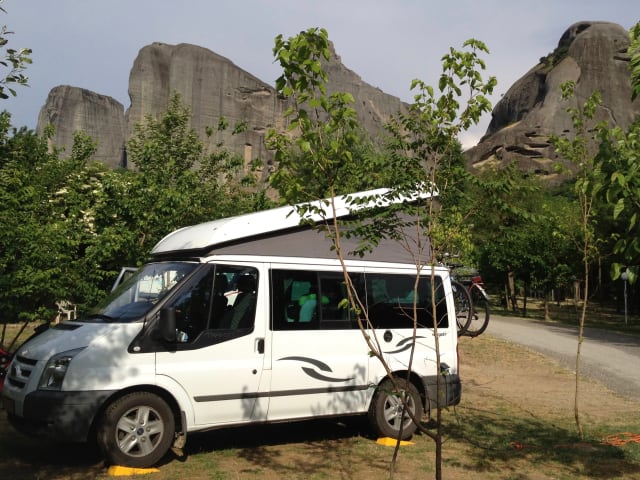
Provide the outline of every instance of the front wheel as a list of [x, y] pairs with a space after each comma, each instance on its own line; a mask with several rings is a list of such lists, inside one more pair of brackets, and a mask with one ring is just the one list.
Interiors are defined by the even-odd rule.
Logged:
[[102, 451], [110, 464], [138, 468], [147, 468], [152, 466], [162, 459], [169, 449], [174, 439], [175, 427], [175, 420], [172, 410], [162, 398], [149, 392], [135, 392], [124, 396], [112, 403], [105, 411], [98, 432], [97, 440]]
[[397, 378], [395, 381], [397, 388], [395, 388], [391, 380], [387, 379], [381, 383], [375, 393], [370, 406], [368, 416], [371, 425], [376, 434], [383, 437], [400, 438], [400, 440], [408, 440], [418, 428], [405, 409], [402, 398], [406, 398], [406, 406], [413, 414], [414, 418], [421, 419], [423, 411], [421, 398], [415, 386], [405, 379]]

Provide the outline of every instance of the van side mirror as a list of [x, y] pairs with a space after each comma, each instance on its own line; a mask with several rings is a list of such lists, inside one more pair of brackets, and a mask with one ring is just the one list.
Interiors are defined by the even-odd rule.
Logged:
[[175, 308], [168, 307], [160, 309], [159, 326], [159, 330], [160, 336], [164, 341], [172, 343], [176, 343], [176, 312]]

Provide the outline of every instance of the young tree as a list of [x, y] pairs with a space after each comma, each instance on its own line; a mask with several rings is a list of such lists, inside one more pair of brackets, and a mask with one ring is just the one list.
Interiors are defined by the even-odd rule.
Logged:
[[[440, 220], [442, 211], [433, 199], [436, 188], [443, 205], [455, 205], [446, 195], [449, 177], [441, 178], [438, 173], [453, 171], [443, 167], [459, 147], [456, 139], [459, 132], [477, 122], [481, 114], [491, 108], [487, 97], [496, 83], [493, 77], [484, 83], [478, 71], [485, 65], [477, 54], [488, 51], [482, 42], [471, 40], [463, 44], [467, 51], [451, 51], [443, 57], [444, 70], [438, 88], [440, 94], [436, 97], [434, 89], [417, 80], [412, 83], [412, 89], [418, 89], [409, 113], [397, 117], [389, 127], [391, 134], [391, 153], [378, 177], [391, 189], [381, 196], [352, 199], [353, 210], [373, 204], [387, 207], [366, 209], [366, 219], [347, 225], [336, 218], [334, 200], [337, 193], [342, 193], [349, 175], [367, 175], [362, 164], [356, 162], [353, 153], [357, 145], [356, 127], [357, 121], [350, 94], [337, 92], [329, 95], [326, 88], [328, 79], [322, 63], [331, 57], [327, 32], [323, 29], [310, 29], [286, 40], [277, 36], [274, 54], [285, 72], [276, 82], [276, 89], [293, 102], [286, 114], [290, 121], [289, 135], [272, 131], [269, 136], [270, 147], [275, 148], [279, 169], [273, 179], [282, 197], [291, 203], [308, 202], [329, 197], [328, 211], [333, 213], [326, 217], [325, 230], [332, 240], [338, 257], [344, 265], [344, 252], [341, 245], [341, 237], [355, 234], [363, 240], [358, 253], [373, 250], [382, 238], [391, 238], [403, 244], [416, 262], [416, 287], [424, 266], [435, 265], [438, 239], [443, 239], [445, 244], [460, 227]], [[345, 268], [345, 281], [351, 307], [358, 313], [358, 321], [371, 354], [383, 363], [400, 396], [404, 400], [404, 379], [396, 379], [384, 359], [377, 339], [365, 329], [368, 325], [367, 312], [351, 284]], [[437, 404], [437, 433], [423, 430], [436, 441], [436, 478], [441, 478], [442, 444], [441, 410]], [[465, 106], [461, 108], [462, 87], [466, 87], [469, 98]], [[436, 356], [439, 364], [437, 325], [434, 321]], [[392, 203], [403, 198], [418, 200], [413, 203]], [[389, 470], [392, 477], [397, 448]], [[434, 294], [431, 314], [436, 318]], [[417, 191], [423, 194], [421, 201], [416, 195]], [[416, 321], [416, 307], [414, 303], [414, 326]], [[290, 154], [296, 148], [301, 155]], [[323, 207], [314, 213], [325, 212]], [[447, 224], [452, 228], [445, 232]]]
[[[574, 414], [577, 429], [580, 437], [584, 437], [579, 408], [581, 350], [584, 337], [584, 326], [586, 318], [590, 286], [590, 267], [596, 245], [593, 222], [594, 214], [594, 199], [602, 186], [597, 178], [594, 159], [595, 155], [590, 152], [590, 145], [593, 139], [593, 131], [601, 131], [605, 129], [604, 123], [593, 125], [595, 116], [601, 103], [600, 93], [595, 92], [583, 104], [567, 109], [572, 121], [574, 130], [572, 138], [553, 136], [550, 140], [560, 155], [571, 161], [576, 171], [575, 191], [580, 209], [580, 227], [582, 235], [582, 242], [580, 246], [584, 279], [584, 297], [581, 309], [579, 324], [578, 341], [576, 356], [576, 373]], [[561, 85], [562, 96], [564, 100], [574, 99], [575, 83], [570, 81]]]

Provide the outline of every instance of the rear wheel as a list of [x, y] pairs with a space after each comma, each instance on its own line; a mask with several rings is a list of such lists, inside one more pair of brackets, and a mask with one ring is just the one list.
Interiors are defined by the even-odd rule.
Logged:
[[[405, 379], [397, 378], [396, 382], [397, 390], [391, 380], [387, 379], [380, 384], [372, 400], [368, 414], [370, 423], [373, 429], [379, 436], [397, 438], [399, 434], [402, 441], [411, 437], [417, 428], [417, 426], [410, 417], [403, 404], [402, 397], [406, 397], [406, 407], [413, 413], [414, 418], [421, 419], [423, 411], [422, 402], [416, 387]], [[399, 433], [402, 426], [402, 433]]]
[[471, 300], [472, 304], [472, 314], [470, 324], [466, 330], [465, 335], [473, 337], [477, 336], [483, 333], [488, 326], [490, 314], [490, 306], [489, 301], [477, 286], [473, 285], [470, 289]]
[[454, 301], [454, 305], [456, 316], [457, 328], [458, 336], [463, 335], [467, 330], [472, 320], [472, 302], [469, 293], [464, 285], [456, 281], [452, 281], [451, 283]]
[[135, 392], [122, 397], [111, 404], [105, 411], [98, 433], [98, 443], [104, 455], [111, 464], [139, 468], [146, 468], [152, 466], [162, 459], [169, 449], [174, 439], [175, 427], [175, 420], [172, 410], [162, 398], [149, 392]]

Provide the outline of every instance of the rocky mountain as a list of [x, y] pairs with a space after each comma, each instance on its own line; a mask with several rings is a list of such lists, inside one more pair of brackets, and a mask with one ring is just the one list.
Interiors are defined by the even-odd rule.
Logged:
[[[127, 110], [114, 99], [75, 87], [61, 86], [52, 89], [37, 121], [40, 133], [48, 123], [53, 123], [56, 132], [52, 142], [70, 149], [75, 130], [83, 130], [99, 142], [96, 158], [114, 167], [126, 164], [125, 144], [137, 124], [143, 122], [147, 115], [157, 118], [165, 112], [171, 95], [177, 91], [192, 113], [192, 126], [211, 149], [221, 141], [228, 149], [244, 157], [246, 165], [256, 157], [265, 160], [268, 168], [262, 172], [262, 180], [266, 179], [272, 166], [272, 154], [265, 149], [264, 138], [269, 128], [284, 129], [287, 101], [278, 96], [273, 87], [237, 66], [228, 59], [202, 47], [186, 44], [172, 45], [154, 43], [141, 49], [131, 69], [129, 80], [130, 105]], [[629, 43], [629, 33], [619, 25], [603, 22], [578, 22], [567, 29], [554, 50], [511, 86], [494, 108], [490, 125], [478, 145], [466, 152], [471, 169], [499, 167], [515, 161], [524, 170], [536, 173], [554, 184], [567, 176], [555, 173], [554, 164], [560, 160], [549, 142], [551, 134], [569, 135], [572, 130], [570, 117], [565, 110], [571, 105], [561, 99], [560, 85], [570, 79], [576, 83], [576, 100], [581, 103], [595, 91], [600, 91], [603, 103], [596, 117], [626, 128], [640, 113], [640, 98], [632, 103], [627, 50]], [[329, 76], [328, 91], [346, 91], [353, 94], [360, 124], [374, 138], [383, 132], [383, 125], [390, 116], [408, 107], [401, 100], [369, 85], [345, 66], [334, 49], [331, 62], [326, 66]], [[240, 135], [215, 134], [210, 138], [205, 135], [207, 127], [215, 127], [220, 117], [225, 117], [231, 125], [245, 121], [248, 129]]]
[[[467, 151], [468, 162], [475, 169], [503, 166], [515, 162], [524, 170], [540, 175], [552, 184], [562, 181], [568, 175], [555, 173], [554, 164], [558, 162], [568, 164], [559, 159], [549, 141], [551, 134], [570, 135], [573, 130], [567, 108], [581, 105], [595, 90], [602, 94], [602, 105], [597, 111], [596, 120], [606, 120], [612, 125], [627, 127], [640, 115], [640, 98], [631, 103], [631, 91], [628, 54], [629, 32], [619, 25], [605, 22], [578, 22], [568, 28], [559, 41], [557, 48], [512, 85], [492, 111], [492, 119], [486, 133], [477, 146]], [[575, 98], [572, 104], [562, 100], [560, 86], [562, 82], [575, 81]]]
[[[121, 104], [111, 98], [71, 86], [60, 86], [52, 89], [40, 113], [37, 129], [40, 133], [49, 122], [55, 126], [54, 144], [63, 146], [70, 151], [75, 130], [83, 130], [98, 141], [98, 152], [96, 158], [114, 167], [126, 165], [125, 144], [137, 124], [142, 123], [149, 114], [156, 119], [165, 112], [172, 94], [177, 91], [192, 114], [191, 125], [200, 135], [204, 143], [213, 149], [221, 141], [226, 148], [244, 157], [246, 165], [255, 158], [261, 158], [270, 164], [273, 155], [265, 149], [264, 138], [269, 128], [285, 128], [284, 112], [288, 106], [286, 100], [279, 97], [273, 87], [240, 68], [229, 60], [205, 48], [189, 44], [169, 45], [155, 42], [140, 50], [131, 70], [129, 80], [129, 93], [131, 104], [126, 112]], [[356, 99], [355, 107], [362, 127], [373, 136], [382, 132], [384, 123], [394, 114], [407, 107], [398, 98], [387, 94], [363, 81], [357, 74], [345, 67], [334, 49], [331, 61], [326, 67], [329, 77], [328, 91], [346, 91], [352, 93]], [[207, 127], [217, 127], [220, 117], [225, 117], [231, 126], [239, 122], [246, 122], [248, 129], [241, 134], [232, 136], [229, 131], [209, 137], [205, 134]], [[268, 170], [263, 172], [263, 178], [268, 175]]]

